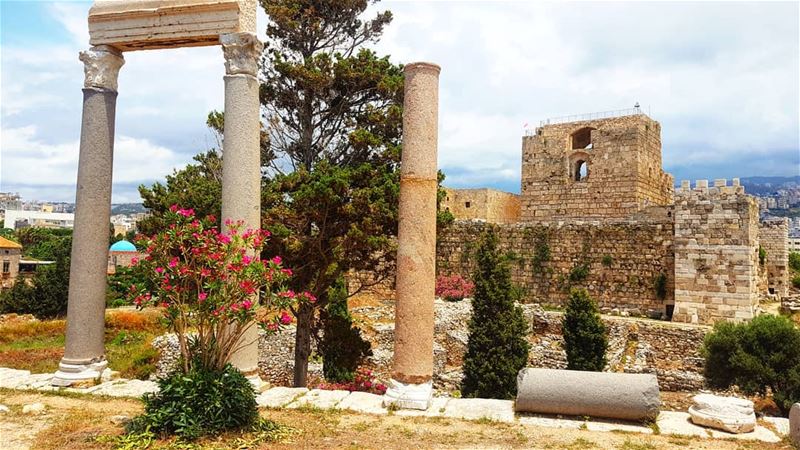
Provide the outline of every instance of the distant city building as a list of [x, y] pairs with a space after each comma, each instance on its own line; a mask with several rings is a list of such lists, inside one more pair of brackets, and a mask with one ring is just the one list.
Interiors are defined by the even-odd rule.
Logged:
[[21, 209], [22, 202], [19, 193], [4, 192], [0, 192], [0, 210], [4, 211], [10, 209]]
[[21, 258], [22, 247], [20, 244], [0, 236], [0, 263], [2, 266], [2, 270], [0, 273], [0, 289], [8, 288], [12, 286], [19, 272], [19, 266]]
[[788, 239], [788, 248], [790, 252], [800, 252], [800, 236], [790, 236]]
[[40, 211], [18, 210], [5, 210], [5, 228], [14, 229], [35, 226], [33, 227], [52, 228], [73, 228], [74, 222], [74, 214], [70, 213], [61, 213]]

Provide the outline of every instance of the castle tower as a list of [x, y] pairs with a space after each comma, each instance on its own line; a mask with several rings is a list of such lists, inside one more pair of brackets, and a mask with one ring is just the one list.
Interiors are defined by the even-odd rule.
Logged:
[[649, 206], [671, 204], [673, 200], [673, 177], [662, 170], [660, 124], [635, 109], [626, 112], [632, 114], [596, 119], [580, 120], [549, 124], [552, 120], [536, 129], [535, 134], [523, 137], [522, 156], [521, 217], [523, 222], [532, 222], [566, 218], [592, 218], [601, 219], [624, 218]]

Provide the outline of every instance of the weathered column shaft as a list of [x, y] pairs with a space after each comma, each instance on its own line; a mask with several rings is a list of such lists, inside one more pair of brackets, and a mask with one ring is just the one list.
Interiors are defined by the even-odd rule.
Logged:
[[[244, 229], [260, 229], [260, 191], [261, 181], [260, 158], [260, 119], [259, 84], [256, 76], [258, 58], [261, 52], [262, 45], [253, 33], [233, 33], [220, 36], [226, 62], [223, 152], [222, 205], [221, 215], [223, 220], [242, 221]], [[253, 324], [242, 338], [241, 347], [232, 357], [232, 364], [246, 374], [252, 374], [257, 370], [258, 360], [258, 328]]]
[[[392, 389], [387, 395], [395, 398], [398, 406], [421, 409], [426, 409], [429, 402], [433, 363], [436, 226], [437, 168], [438, 88], [439, 66], [427, 63], [414, 63], [405, 66], [405, 94], [403, 120], [403, 144], [400, 186], [396, 291], [395, 339]], [[421, 390], [407, 385], [426, 385]]]
[[115, 113], [117, 94], [117, 75], [124, 62], [122, 54], [110, 47], [100, 46], [81, 53], [80, 58], [85, 64], [85, 80], [76, 199], [76, 206], [71, 256], [65, 353], [53, 381], [54, 385], [70, 385], [77, 381], [95, 379], [106, 366], [104, 350], [104, 316], [106, 297], [108, 246], [111, 201]]

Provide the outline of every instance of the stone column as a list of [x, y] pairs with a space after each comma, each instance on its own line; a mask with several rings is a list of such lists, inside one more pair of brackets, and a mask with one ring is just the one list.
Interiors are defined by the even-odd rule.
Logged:
[[396, 289], [395, 345], [392, 377], [383, 404], [393, 404], [397, 407], [424, 410], [430, 406], [432, 392], [434, 315], [436, 231], [438, 99], [439, 66], [422, 62], [405, 65], [405, 94], [403, 120], [403, 144], [400, 185]]
[[[224, 115], [222, 201], [221, 215], [224, 223], [227, 219], [244, 222], [244, 229], [256, 229], [260, 227], [260, 191], [261, 181], [260, 158], [260, 118], [259, 85], [257, 77], [258, 62], [263, 46], [253, 33], [232, 33], [219, 36], [225, 59], [225, 106]], [[258, 329], [254, 323], [242, 338], [241, 347], [232, 357], [232, 364], [249, 377], [259, 390], [263, 385], [258, 375]]]
[[84, 62], [85, 78], [75, 215], [71, 259], [65, 353], [51, 384], [58, 386], [65, 386], [99, 377], [107, 365], [104, 352], [104, 321], [108, 251], [108, 234], [110, 219], [115, 113], [117, 94], [117, 77], [124, 60], [120, 52], [109, 46], [97, 46], [80, 53], [80, 60]]

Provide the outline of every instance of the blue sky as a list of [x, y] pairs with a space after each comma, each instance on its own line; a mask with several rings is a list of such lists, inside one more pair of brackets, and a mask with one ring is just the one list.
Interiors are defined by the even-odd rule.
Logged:
[[[664, 168], [680, 179], [800, 174], [800, 13], [797, 2], [770, 3], [600, 2], [478, 2], [381, 2], [371, 10], [391, 9], [395, 18], [376, 49], [397, 62], [432, 61], [441, 64], [439, 164], [448, 177], [446, 184], [456, 187], [491, 186], [518, 193], [523, 124], [534, 126], [548, 117], [627, 108], [638, 102], [662, 125]], [[21, 2], [1, 0], [0, 13], [0, 191], [18, 191], [27, 199], [73, 201], [80, 127], [82, 68], [76, 54], [87, 47], [86, 14], [91, 2]], [[203, 123], [208, 110], [222, 108], [224, 67], [219, 47], [125, 53], [126, 63], [120, 73], [115, 155], [114, 202], [139, 201], [135, 186], [157, 180], [215, 142]], [[259, 26], [263, 31], [267, 18], [261, 12]]]

